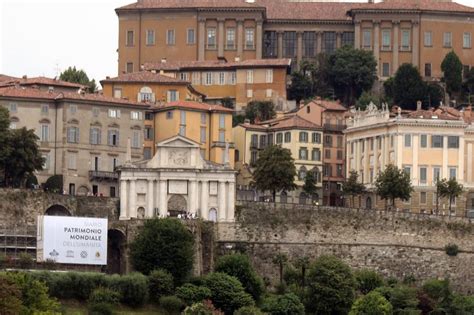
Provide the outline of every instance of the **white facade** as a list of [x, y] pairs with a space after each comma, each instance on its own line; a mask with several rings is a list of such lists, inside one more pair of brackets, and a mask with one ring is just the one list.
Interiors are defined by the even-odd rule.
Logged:
[[127, 164], [120, 168], [120, 219], [163, 217], [186, 212], [192, 213], [205, 220], [222, 221], [233, 221], [235, 204], [235, 172], [227, 165], [221, 165], [205, 161], [200, 155], [200, 144], [181, 136], [175, 136], [157, 144], [157, 152], [151, 160], [139, 163]]

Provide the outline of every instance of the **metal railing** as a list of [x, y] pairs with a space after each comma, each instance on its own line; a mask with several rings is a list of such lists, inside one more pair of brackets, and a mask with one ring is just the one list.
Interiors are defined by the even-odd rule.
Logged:
[[93, 179], [105, 179], [118, 180], [118, 173], [114, 172], [102, 171], [89, 171], [89, 177]]

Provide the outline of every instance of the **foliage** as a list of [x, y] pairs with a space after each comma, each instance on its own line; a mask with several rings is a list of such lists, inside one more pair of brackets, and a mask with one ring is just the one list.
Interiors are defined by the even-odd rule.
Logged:
[[188, 283], [187, 283], [182, 286], [176, 289], [176, 296], [178, 297], [186, 303], [186, 305], [191, 305], [209, 299], [211, 296], [211, 291], [206, 287], [202, 286], [198, 286]]
[[288, 98], [294, 100], [298, 103], [302, 100], [308, 99], [315, 96], [314, 86], [314, 82], [309, 74], [302, 71], [296, 71], [291, 74], [291, 82], [290, 86], [288, 90]]
[[392, 309], [392, 305], [388, 302], [386, 298], [379, 293], [380, 292], [373, 291], [357, 299], [353, 305], [350, 312], [349, 311], [349, 315], [391, 315], [393, 310]]
[[229, 97], [224, 97], [221, 101], [221, 105], [226, 108], [233, 109], [234, 109], [234, 104], [233, 100]]
[[395, 104], [405, 109], [416, 109], [416, 105], [417, 101], [424, 101], [426, 94], [426, 86], [417, 68], [412, 65], [413, 64], [404, 63], [397, 70], [394, 78], [392, 91]]
[[274, 118], [276, 114], [274, 105], [272, 101], [252, 101], [248, 103], [245, 109], [245, 118], [249, 119], [251, 123], [258, 121], [263, 121], [268, 120]]
[[159, 299], [159, 303], [162, 308], [169, 314], [178, 314], [184, 309], [185, 305], [183, 301], [179, 298], [176, 296], [164, 296]]
[[384, 285], [384, 281], [382, 277], [376, 272], [372, 270], [366, 269], [362, 269], [354, 272], [354, 274], [357, 286], [357, 290], [363, 294], [367, 294], [373, 290]]
[[356, 109], [365, 110], [367, 106], [371, 103], [375, 104], [379, 109], [381, 104], [381, 100], [380, 96], [378, 96], [368, 91], [364, 91], [357, 100], [355, 104]]
[[251, 306], [255, 304], [252, 298], [248, 293], [246, 293], [242, 285], [238, 279], [224, 273], [217, 272], [208, 274], [205, 278], [205, 284], [211, 291], [211, 299], [214, 305], [226, 314], [231, 314], [236, 310], [244, 306]]
[[88, 87], [89, 92], [93, 93], [97, 90], [97, 86], [95, 80], [90, 80], [85, 71], [81, 69], [77, 70], [75, 66], [73, 67], [69, 67], [64, 71], [61, 73], [59, 79], [65, 81], [73, 83], [76, 83], [84, 85]]
[[22, 307], [21, 292], [18, 286], [13, 279], [4, 274], [0, 274], [0, 314], [19, 314]]
[[365, 192], [366, 189], [364, 184], [359, 182], [358, 181], [358, 176], [359, 176], [357, 172], [353, 170], [351, 170], [349, 176], [349, 177], [344, 183], [343, 181], [342, 190], [344, 194], [344, 195], [348, 195], [351, 196], [351, 201], [352, 205], [350, 206], [354, 207], [354, 197], [360, 195]]
[[121, 303], [128, 305], [133, 307], [142, 305], [146, 303], [148, 299], [148, 282], [146, 276], [139, 273], [133, 273], [121, 276], [117, 275], [113, 275], [107, 278], [108, 287], [113, 290], [120, 293], [121, 297]]
[[474, 314], [474, 296], [464, 296], [456, 294], [457, 295], [454, 295], [450, 310], [452, 314]]
[[102, 287], [99, 287], [93, 291], [89, 297], [88, 302], [90, 304], [96, 304], [105, 303], [113, 305], [118, 305], [121, 298], [120, 293], [110, 289]]
[[169, 295], [173, 293], [174, 286], [173, 283], [173, 276], [167, 271], [162, 269], [152, 270], [148, 277], [149, 293], [151, 300], [157, 302], [161, 296]]
[[383, 83], [384, 93], [385, 97], [393, 102], [394, 94], [394, 81], [395, 83], [394, 77], [390, 77], [385, 81]]
[[389, 301], [393, 308], [394, 314], [410, 314], [410, 312], [413, 314], [418, 314], [417, 309], [418, 302], [416, 289], [403, 285], [396, 285], [393, 287], [381, 287], [374, 290], [373, 292], [378, 292], [383, 296]]
[[113, 306], [111, 304], [102, 302], [103, 303], [96, 303], [90, 304], [88, 305], [89, 315], [112, 315], [114, 314], [113, 310]]
[[439, 310], [441, 309], [448, 310], [452, 304], [453, 298], [453, 294], [450, 287], [448, 280], [443, 280], [433, 279], [425, 282], [422, 287], [423, 292], [426, 293], [429, 298], [434, 301], [434, 308]]
[[25, 187], [28, 189], [32, 189], [36, 186], [38, 185], [38, 181], [36, 176], [33, 174], [31, 173], [26, 176], [25, 185]]
[[409, 200], [413, 191], [414, 191], [409, 174], [408, 174], [403, 170], [392, 164], [389, 164], [383, 172], [379, 173], [376, 179], [375, 186], [377, 195], [386, 200], [391, 200], [393, 205], [395, 205], [395, 199]]
[[308, 172], [307, 173], [304, 182], [304, 184], [302, 188], [304, 192], [310, 196], [314, 195], [317, 191], [317, 186], [316, 188], [317, 180], [315, 172], [311, 171], [310, 171]]
[[441, 64], [441, 69], [443, 72], [443, 79], [446, 84], [446, 89], [450, 96], [454, 93], [461, 91], [462, 81], [462, 76], [463, 66], [461, 61], [454, 51], [450, 51], [452, 52], [447, 53]]
[[245, 115], [239, 114], [234, 114], [232, 117], [232, 126], [234, 127], [240, 124], [244, 123], [246, 118]]
[[[183, 315], [224, 315], [221, 311], [216, 309], [210, 300], [205, 300], [205, 301], [193, 304], [193, 305], [188, 307], [184, 310]], [[233, 313], [238, 315], [239, 310]], [[246, 315], [246, 313], [242, 313], [244, 314], [239, 314], [242, 315]], [[256, 312], [255, 315], [260, 315]]]
[[49, 177], [44, 185], [44, 190], [49, 192], [58, 193], [62, 193], [63, 189], [63, 175], [51, 175], [53, 176]]
[[34, 262], [32, 256], [29, 254], [25, 252], [19, 254], [17, 263], [19, 268], [24, 269], [30, 269], [33, 265]]
[[310, 267], [308, 277], [308, 299], [306, 303], [307, 309], [318, 314], [347, 314], [352, 304], [354, 297], [354, 289], [356, 285], [353, 275], [349, 266], [334, 256], [320, 256]]
[[10, 122], [9, 111], [5, 106], [0, 106], [0, 170], [3, 171], [5, 170], [5, 165], [12, 149], [10, 145]]
[[264, 315], [264, 313], [258, 308], [254, 306], [245, 306], [235, 311], [233, 315]]
[[373, 53], [368, 51], [351, 47], [347, 45], [336, 50], [334, 54], [330, 58], [331, 69], [330, 74], [337, 96], [345, 104], [350, 105], [354, 104], [356, 99], [360, 96], [363, 91], [367, 91], [371, 89], [374, 83], [377, 78], [376, 73], [377, 62], [374, 57]]
[[172, 274], [176, 285], [182, 283], [189, 275], [193, 264], [194, 244], [194, 240], [193, 236], [179, 220], [173, 218], [147, 220], [137, 237], [130, 246], [131, 250], [131, 256], [135, 270], [148, 274], [153, 270], [159, 268], [163, 268]]
[[467, 101], [469, 103], [471, 103], [472, 98], [472, 94], [474, 94], [474, 67], [470, 67], [472, 68], [465, 74], [465, 80], [463, 84], [463, 88], [464, 92], [468, 94]]
[[241, 282], [246, 292], [252, 296], [254, 300], [258, 300], [263, 292], [264, 288], [263, 280], [260, 277], [255, 271], [247, 255], [241, 254], [224, 255], [218, 259], [215, 268], [215, 272], [222, 272], [235, 277]]
[[288, 293], [283, 295], [273, 296], [267, 299], [263, 302], [262, 309], [265, 312], [271, 315], [299, 315], [297, 314], [305, 315], [305, 309], [298, 296], [292, 293]]
[[426, 88], [427, 92], [426, 93], [428, 96], [428, 106], [431, 107], [438, 107], [440, 104], [444, 99], [444, 92], [442, 88], [442, 87], [435, 83], [429, 83], [431, 84], [426, 84]]
[[445, 246], [445, 251], [447, 255], [452, 256], [457, 256], [459, 249], [457, 245], [455, 244], [449, 244]]
[[283, 269], [288, 259], [286, 255], [281, 253], [279, 253], [273, 258], [272, 262], [277, 265], [278, 265], [279, 269], [279, 273], [280, 285], [284, 284], [283, 283]]
[[265, 191], [269, 190], [272, 191], [274, 202], [277, 191], [290, 191], [296, 188], [294, 181], [296, 174], [296, 168], [294, 162], [294, 160], [291, 155], [291, 151], [276, 145], [266, 146], [264, 150], [259, 152], [258, 158], [255, 164], [255, 169], [253, 175], [253, 180], [256, 187], [261, 191]]
[[462, 194], [464, 187], [460, 184], [459, 184], [455, 178], [452, 178], [448, 180], [444, 179], [438, 181], [437, 184], [437, 188], [438, 196], [440, 197], [444, 197], [448, 198], [449, 202], [449, 210], [451, 213], [452, 206], [452, 202], [458, 197]]

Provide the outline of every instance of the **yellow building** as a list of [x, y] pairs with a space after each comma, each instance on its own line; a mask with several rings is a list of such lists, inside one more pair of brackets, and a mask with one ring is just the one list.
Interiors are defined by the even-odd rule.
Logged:
[[320, 202], [322, 183], [322, 127], [312, 123], [298, 116], [294, 115], [262, 122], [258, 124], [251, 124], [246, 122], [233, 128], [234, 139], [236, 148], [235, 158], [237, 174], [237, 183], [239, 190], [240, 198], [253, 200], [257, 197], [254, 193], [250, 184], [252, 180], [252, 168], [258, 157], [258, 152], [269, 145], [275, 144], [290, 150], [297, 170], [297, 177], [294, 179], [298, 189], [292, 192], [278, 192], [276, 202], [305, 203], [309, 203], [310, 197], [301, 191], [307, 172], [314, 172], [316, 176], [317, 182], [318, 193], [313, 196], [313, 202]]
[[[154, 115], [154, 124], [153, 128], [155, 131], [154, 138], [155, 144], [177, 135], [183, 136], [201, 144], [201, 153], [204, 159], [217, 163], [224, 164], [229, 163], [231, 167], [234, 167], [234, 146], [232, 134], [232, 110], [218, 105], [214, 105], [191, 101], [177, 101], [158, 105], [150, 108]], [[226, 146], [229, 153], [226, 158]]]

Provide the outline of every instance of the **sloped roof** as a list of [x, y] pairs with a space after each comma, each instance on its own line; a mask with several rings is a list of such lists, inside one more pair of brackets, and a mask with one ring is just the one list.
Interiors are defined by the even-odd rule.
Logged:
[[339, 111], [347, 111], [348, 109], [338, 101], [332, 101], [324, 100], [316, 99], [318, 100], [314, 100], [307, 104], [306, 106], [310, 104], [314, 104], [318, 106], [320, 106], [326, 109], [326, 110]]
[[291, 115], [293, 116], [284, 117], [261, 122], [257, 124], [251, 124], [245, 123], [239, 125], [247, 129], [253, 130], [264, 131], [273, 131], [293, 129], [321, 130], [322, 130], [322, 127], [311, 122], [305, 119], [295, 115]]
[[8, 75], [0, 74], [0, 82], [6, 81], [10, 81], [18, 79], [19, 78], [13, 77]]
[[137, 83], [151, 83], [174, 84], [178, 84], [185, 85], [189, 84], [189, 82], [165, 75], [157, 73], [153, 73], [149, 71], [141, 71], [137, 72], [122, 74], [113, 78], [108, 78], [99, 82], [103, 83], [116, 82], [120, 83], [125, 82], [132, 83], [136, 82]]
[[228, 62], [217, 60], [193, 61], [172, 61], [149, 63], [144, 63], [144, 69], [147, 70], [167, 71], [193, 69], [228, 69], [245, 68], [268, 67], [289, 67], [291, 63], [291, 59], [284, 59], [255, 59], [240, 61], [234, 61]]
[[443, 1], [423, 0], [390, 0], [392, 1], [387, 1], [369, 4], [370, 3], [365, 3], [360, 6], [352, 8], [352, 11], [363, 10], [391, 10], [430, 11], [449, 12], [453, 12], [466, 13], [464, 12], [474, 13], [474, 8], [470, 7], [454, 2]]
[[128, 10], [132, 9], [178, 9], [182, 8], [189, 9], [217, 9], [221, 8], [223, 9], [228, 8], [259, 9], [265, 9], [259, 5], [255, 3], [250, 3], [243, 0], [138, 0], [137, 2], [117, 8], [116, 11]]
[[28, 78], [29, 77], [18, 78], [14, 78], [11, 80], [6, 80], [0, 83], [0, 86], [9, 86], [17, 84], [24, 86], [33, 85], [53, 86], [71, 88], [86, 88], [87, 86], [81, 84], [68, 82], [54, 78], [43, 77], [42, 76], [38, 77], [34, 77]]
[[204, 103], [193, 101], [176, 101], [174, 102], [169, 102], [160, 104], [151, 108], [151, 109], [155, 111], [159, 111], [168, 110], [174, 108], [181, 108], [193, 110], [204, 111], [210, 111], [225, 112], [232, 113], [234, 110], [227, 108], [220, 105], [216, 105]]

